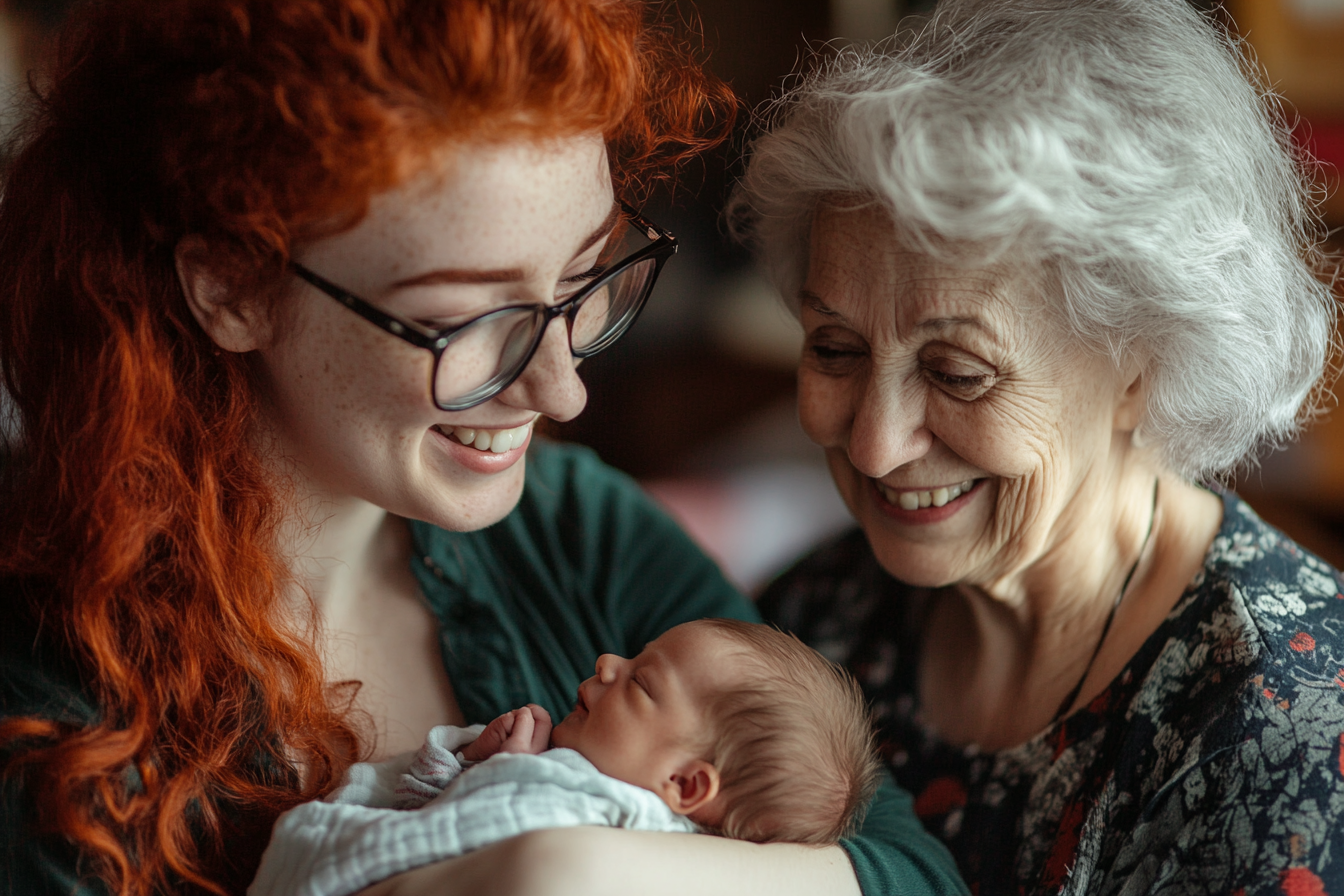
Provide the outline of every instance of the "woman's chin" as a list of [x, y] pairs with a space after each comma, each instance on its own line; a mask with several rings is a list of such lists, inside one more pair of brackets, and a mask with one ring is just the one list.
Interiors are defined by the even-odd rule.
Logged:
[[485, 528], [501, 521], [516, 507], [524, 487], [525, 461], [521, 459], [506, 471], [479, 481], [462, 482], [455, 479], [445, 481], [442, 477], [430, 475], [430, 480], [419, 494], [411, 495], [406, 512], [388, 508], [399, 515], [424, 521], [446, 530], [464, 532]]
[[873, 548], [876, 559], [886, 572], [907, 585], [920, 588], [940, 588], [955, 584], [965, 578], [964, 566], [948, 557], [926, 556], [924, 551], [912, 551], [909, 546], [881, 546], [874, 544]]
[[[450, 531], [471, 531], [487, 527], [500, 521], [512, 511], [520, 499], [525, 481], [527, 443], [503, 453], [493, 454], [462, 445], [431, 429], [422, 447], [419, 469], [414, 475], [415, 484], [405, 498], [407, 513], [392, 507], [387, 508], [401, 515], [424, 521]], [[463, 457], [474, 463], [463, 463]]]
[[964, 581], [974, 572], [974, 557], [980, 556], [981, 530], [975, 526], [973, 531], [939, 531], [925, 527], [914, 531], [894, 523], [882, 514], [861, 522], [874, 555], [883, 569], [902, 582], [915, 587], [938, 588]]

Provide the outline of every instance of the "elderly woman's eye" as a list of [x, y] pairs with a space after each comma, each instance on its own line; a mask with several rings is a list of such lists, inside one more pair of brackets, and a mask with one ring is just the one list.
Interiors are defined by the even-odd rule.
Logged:
[[820, 370], [829, 373], [842, 373], [864, 356], [864, 346], [851, 340], [841, 339], [819, 335], [814, 335], [805, 341], [805, 353]]
[[930, 379], [956, 395], [965, 398], [977, 398], [990, 388], [996, 380], [995, 375], [986, 373], [962, 375], [950, 373], [934, 369], [930, 369], [926, 372]]

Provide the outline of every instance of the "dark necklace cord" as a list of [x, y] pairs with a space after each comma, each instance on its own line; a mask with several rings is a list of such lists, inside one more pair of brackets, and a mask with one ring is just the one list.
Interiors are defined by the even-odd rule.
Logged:
[[1158, 481], [1155, 479], [1149, 524], [1135, 562], [1130, 568], [1113, 603], [1093, 652], [1079, 679], [1064, 699], [1051, 720], [1052, 725], [1065, 716], [1079, 695], [1110, 630], [1118, 609], [1124, 598], [1145, 552], [1154, 527], [1158, 494]]

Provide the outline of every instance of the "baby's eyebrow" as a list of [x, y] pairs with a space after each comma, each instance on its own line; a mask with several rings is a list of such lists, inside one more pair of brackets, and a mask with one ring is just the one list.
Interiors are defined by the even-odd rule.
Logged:
[[658, 677], [659, 671], [656, 665], [645, 662], [637, 667], [632, 674], [632, 678], [637, 675], [640, 677], [640, 683], [651, 696], [656, 678]]

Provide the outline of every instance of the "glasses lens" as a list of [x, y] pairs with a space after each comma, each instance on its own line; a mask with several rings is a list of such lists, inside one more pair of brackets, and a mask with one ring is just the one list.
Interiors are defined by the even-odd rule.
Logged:
[[434, 387], [436, 402], [442, 406], [466, 406], [493, 393], [499, 384], [509, 379], [527, 355], [538, 334], [543, 315], [534, 308], [504, 310], [479, 319], [455, 334], [438, 365]]
[[584, 299], [575, 317], [571, 332], [571, 341], [574, 354], [581, 357], [592, 355], [606, 348], [624, 333], [638, 314], [651, 288], [657, 265], [656, 259], [649, 258], [630, 266], [615, 275]]

